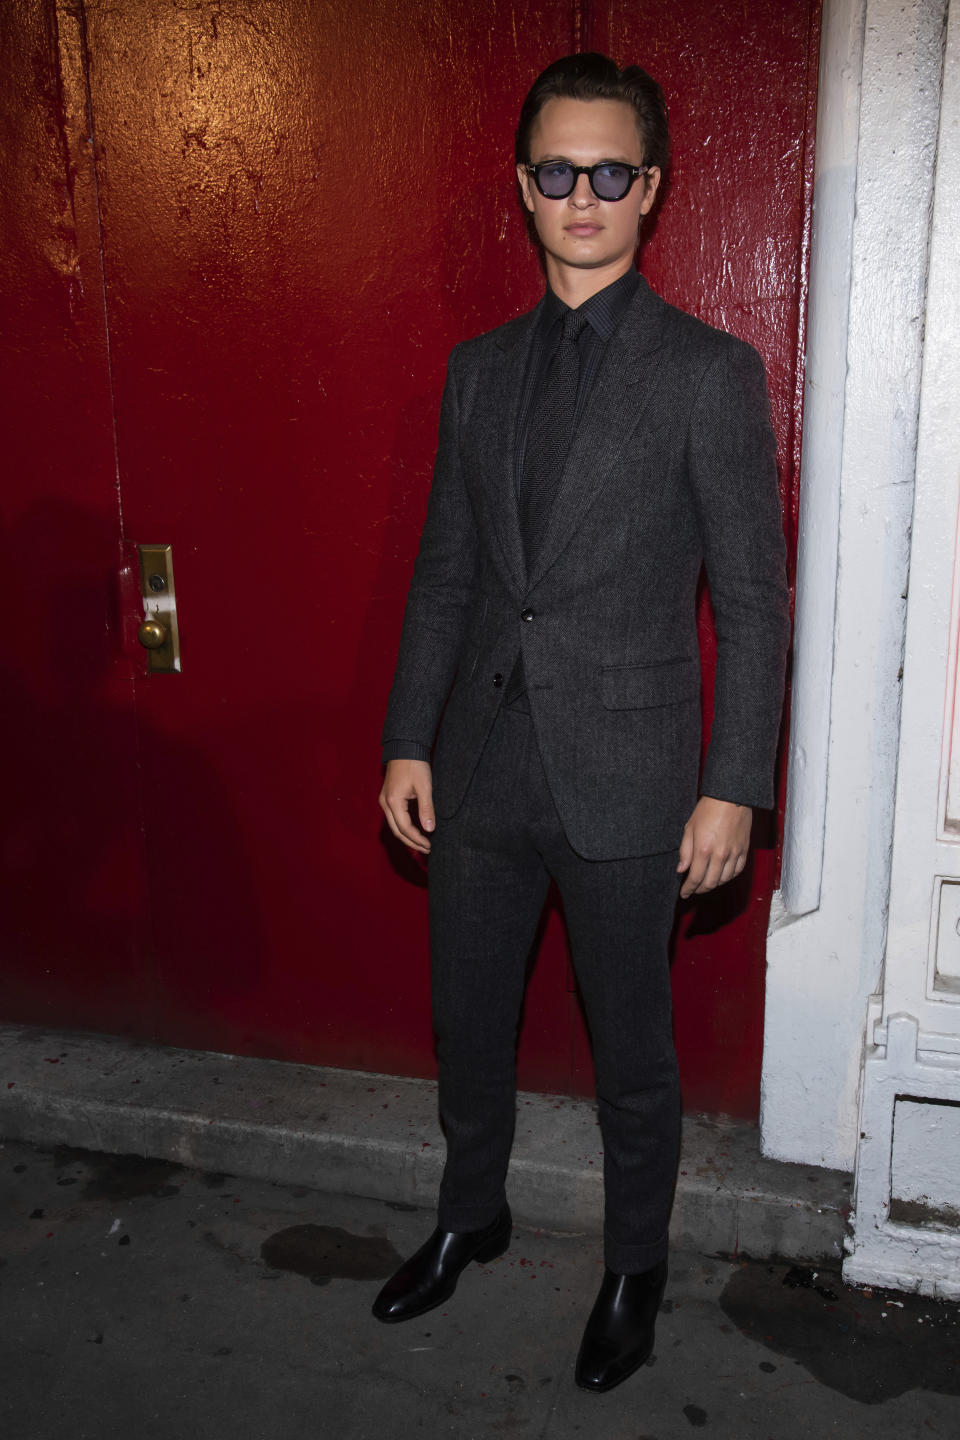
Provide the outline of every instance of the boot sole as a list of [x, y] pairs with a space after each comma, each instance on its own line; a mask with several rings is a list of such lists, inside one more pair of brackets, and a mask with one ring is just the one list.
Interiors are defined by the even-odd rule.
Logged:
[[575, 1372], [575, 1383], [581, 1389], [597, 1393], [603, 1393], [615, 1388], [629, 1378], [647, 1363], [654, 1351], [655, 1345], [653, 1344], [641, 1356], [631, 1363], [630, 1367], [619, 1374], [614, 1378], [603, 1383], [594, 1383], [583, 1379]]

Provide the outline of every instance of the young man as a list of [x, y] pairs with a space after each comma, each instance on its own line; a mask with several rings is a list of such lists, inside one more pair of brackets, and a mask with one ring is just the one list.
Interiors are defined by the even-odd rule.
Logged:
[[[384, 1322], [409, 1319], [448, 1299], [467, 1264], [503, 1253], [512, 1233], [504, 1186], [514, 1122], [516, 1029], [527, 960], [551, 876], [560, 889], [593, 1044], [605, 1161], [605, 1276], [584, 1334], [575, 1377], [584, 1389], [609, 1390], [649, 1358], [666, 1277], [667, 1228], [679, 1147], [680, 1099], [672, 1036], [667, 946], [677, 896], [703, 893], [739, 874], [747, 858], [753, 806], [770, 806], [789, 623], [782, 532], [763, 366], [755, 350], [661, 302], [633, 268], [640, 222], [652, 207], [669, 156], [666, 113], [661, 88], [642, 70], [585, 53], [555, 62], [537, 79], [523, 106], [515, 144], [519, 187], [543, 253], [548, 291], [534, 311], [454, 349], [449, 363], [432, 495], [409, 596], [384, 734], [386, 774], [380, 801], [394, 836], [430, 859], [430, 918], [440, 1109], [448, 1146], [436, 1231], [379, 1294], [373, 1313]], [[700, 718], [695, 594], [702, 563], [706, 565], [718, 635], [714, 724], [698, 797]]]

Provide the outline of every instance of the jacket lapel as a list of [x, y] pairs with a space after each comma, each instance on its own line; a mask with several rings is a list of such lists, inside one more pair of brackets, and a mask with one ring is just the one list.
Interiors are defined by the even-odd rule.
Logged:
[[482, 380], [484, 391], [481, 401], [484, 414], [484, 498], [507, 572], [518, 593], [523, 593], [527, 586], [526, 564], [521, 534], [515, 480], [516, 437], [527, 363], [533, 335], [543, 301], [532, 311], [503, 327], [497, 335], [492, 362]]
[[564, 549], [586, 511], [590, 507], [646, 409], [657, 385], [658, 369], [654, 357], [662, 342], [664, 303], [642, 279], [627, 315], [611, 338], [569, 452], [540, 550], [527, 579], [527, 589], [536, 585]]

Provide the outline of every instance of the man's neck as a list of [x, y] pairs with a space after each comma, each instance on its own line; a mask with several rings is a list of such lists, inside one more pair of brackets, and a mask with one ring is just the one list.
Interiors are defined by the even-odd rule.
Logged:
[[581, 268], [559, 264], [548, 254], [545, 267], [549, 286], [560, 300], [570, 308], [575, 309], [623, 276], [633, 265], [632, 257], [626, 261], [609, 267]]

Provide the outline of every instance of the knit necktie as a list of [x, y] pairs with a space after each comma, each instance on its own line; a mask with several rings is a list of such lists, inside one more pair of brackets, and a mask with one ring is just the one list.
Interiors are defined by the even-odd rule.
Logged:
[[563, 319], [561, 339], [535, 400], [529, 423], [520, 494], [520, 524], [528, 564], [535, 558], [544, 534], [572, 438], [579, 374], [578, 339], [588, 320], [582, 309], [568, 309]]

